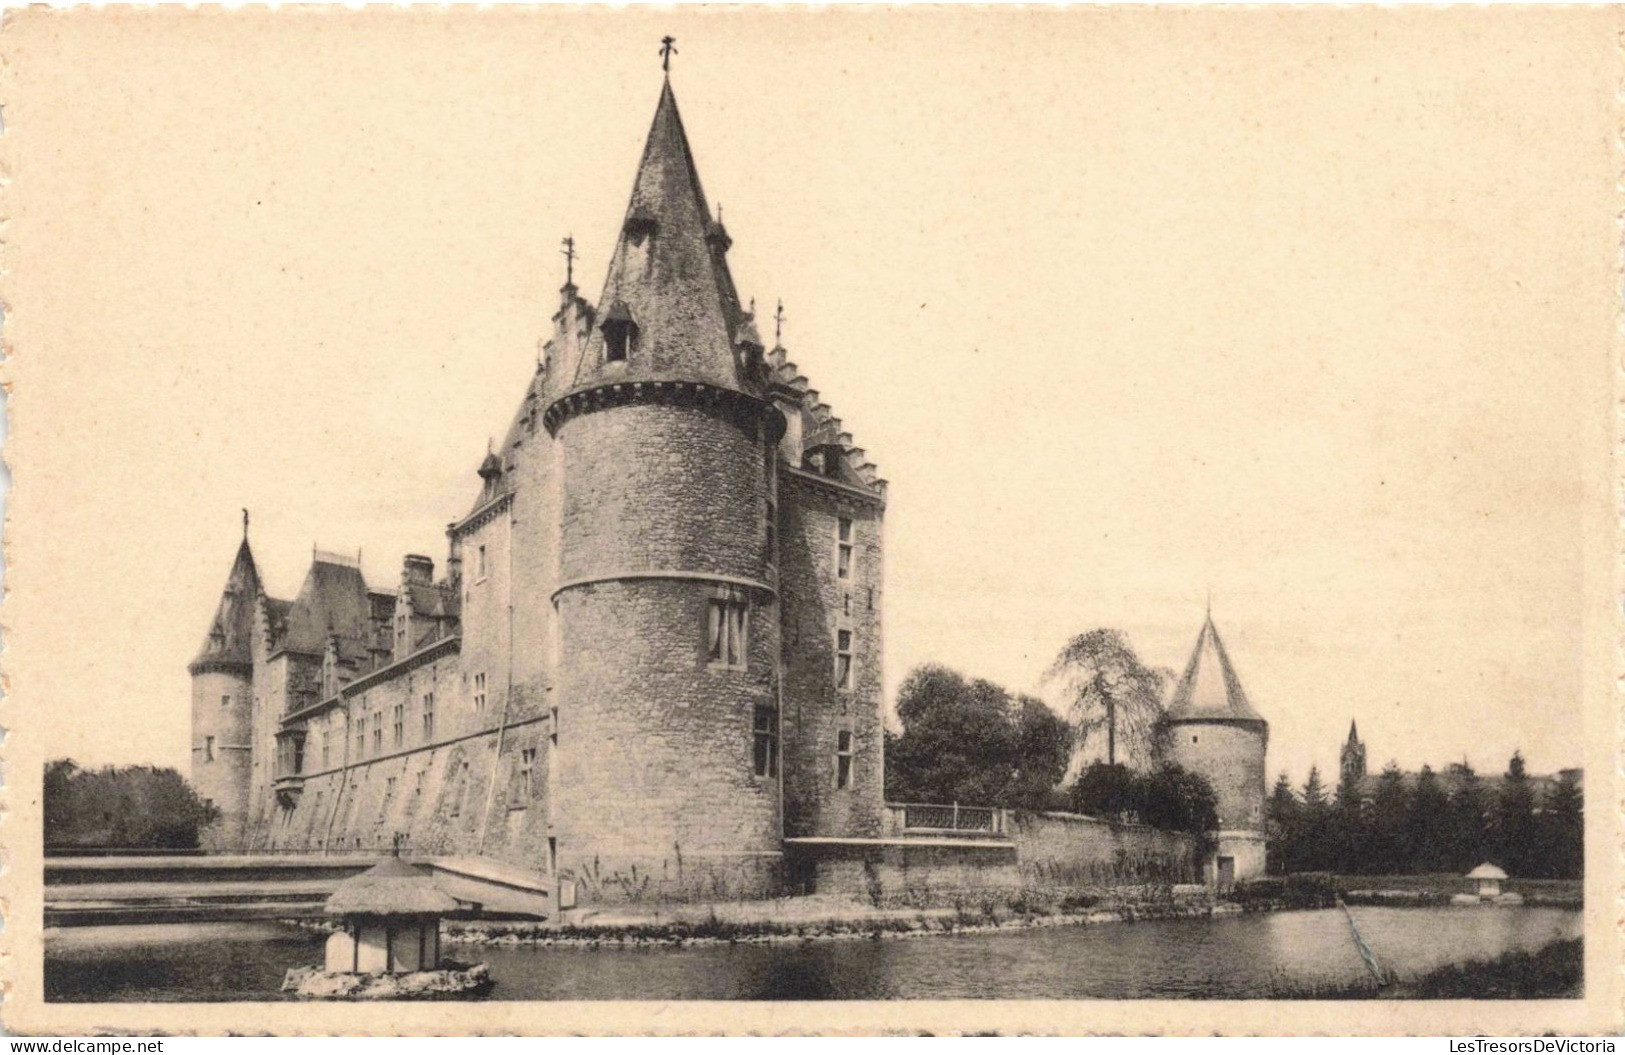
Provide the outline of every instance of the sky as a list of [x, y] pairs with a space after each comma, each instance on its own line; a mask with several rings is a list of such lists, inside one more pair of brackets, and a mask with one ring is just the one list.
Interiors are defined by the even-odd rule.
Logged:
[[582, 293], [595, 300], [660, 87], [659, 38], [678, 38], [671, 76], [708, 197], [725, 208], [735, 282], [766, 311], [783, 299], [786, 348], [886, 476], [886, 704], [908, 670], [930, 660], [1028, 692], [1070, 635], [1120, 627], [1150, 664], [1182, 669], [1208, 604], [1254, 705], [1271, 722], [1270, 772], [1335, 768], [1338, 743], [1356, 718], [1374, 766], [1462, 760], [1495, 772], [1520, 748], [1536, 772], [1580, 763], [1587, 739], [1580, 699], [1598, 672], [1584, 661], [1607, 530], [1607, 405], [1612, 317], [1612, 40], [1607, 9], [1274, 10], [679, 12], [34, 12], [10, 25], [4, 88], [13, 479], [6, 620], [12, 702], [47, 718], [32, 741], [43, 756], [184, 766], [189, 742], [187, 663], [204, 636], [249, 508], [255, 556], [274, 596], [296, 593], [313, 548], [360, 553], [370, 582], [393, 585], [405, 552], [445, 556], [444, 528], [473, 501], [478, 461], [512, 416], [558, 301], [564, 236], [575, 236]]

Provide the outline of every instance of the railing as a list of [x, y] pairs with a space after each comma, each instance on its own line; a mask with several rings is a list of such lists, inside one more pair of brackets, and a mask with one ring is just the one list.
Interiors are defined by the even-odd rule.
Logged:
[[997, 808], [963, 806], [956, 803], [949, 805], [927, 804], [886, 804], [891, 816], [891, 826], [900, 833], [912, 832], [982, 834], [998, 836], [1005, 833], [1005, 811]]

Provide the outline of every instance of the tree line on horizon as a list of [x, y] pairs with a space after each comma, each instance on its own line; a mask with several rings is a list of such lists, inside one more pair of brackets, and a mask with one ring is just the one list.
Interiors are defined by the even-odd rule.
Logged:
[[1325, 871], [1347, 874], [1463, 874], [1482, 863], [1494, 863], [1516, 878], [1577, 879], [1583, 877], [1583, 793], [1575, 774], [1567, 772], [1545, 794], [1538, 794], [1520, 753], [1515, 753], [1497, 787], [1489, 787], [1466, 762], [1448, 765], [1442, 775], [1426, 765], [1411, 779], [1390, 761], [1369, 790], [1344, 778], [1330, 795], [1313, 767], [1302, 790], [1295, 790], [1282, 772], [1267, 802], [1268, 870], [1273, 874]]
[[196, 849], [200, 830], [219, 816], [216, 808], [201, 799], [176, 769], [147, 765], [109, 766], [89, 770], [66, 758], [50, 761], [45, 768], [43, 794], [43, 825], [45, 848]]

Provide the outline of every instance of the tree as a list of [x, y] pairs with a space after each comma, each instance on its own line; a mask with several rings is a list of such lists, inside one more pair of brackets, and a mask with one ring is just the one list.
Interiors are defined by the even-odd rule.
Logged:
[[1448, 797], [1431, 767], [1425, 764], [1419, 773], [1409, 801], [1404, 830], [1404, 855], [1407, 871], [1419, 873], [1439, 872], [1447, 869], [1450, 863], [1447, 836]]
[[1034, 696], [1013, 697], [1005, 689], [982, 679], [968, 679], [947, 667], [930, 663], [912, 670], [900, 688], [897, 710], [903, 733], [887, 737], [886, 794], [895, 801], [1043, 809], [1060, 805], [1055, 789], [1063, 777], [1069, 760], [1071, 733], [1065, 722]]
[[1534, 793], [1520, 752], [1515, 751], [1509, 762], [1507, 773], [1502, 781], [1494, 813], [1495, 846], [1506, 870], [1513, 876], [1531, 876], [1542, 868], [1535, 824]]
[[1135, 792], [1140, 820], [1144, 823], [1165, 830], [1187, 832], [1199, 836], [1216, 830], [1218, 826], [1216, 794], [1206, 779], [1175, 764], [1168, 763], [1137, 779]]
[[1207, 779], [1173, 764], [1165, 764], [1150, 772], [1137, 774], [1121, 764], [1094, 762], [1082, 771], [1072, 787], [1071, 804], [1076, 812], [1118, 820], [1131, 819], [1161, 829], [1202, 835], [1217, 828], [1217, 797]]
[[1550, 878], [1575, 879], [1584, 878], [1584, 832], [1583, 795], [1575, 771], [1565, 771], [1547, 795], [1540, 814], [1541, 841], [1545, 866], [1541, 873]]
[[1169, 677], [1141, 662], [1121, 630], [1097, 629], [1073, 637], [1060, 652], [1047, 674], [1049, 679], [1060, 684], [1080, 751], [1104, 737], [1106, 763], [1116, 765], [1120, 756], [1134, 768], [1150, 768], [1162, 757], [1163, 698]]
[[1335, 846], [1328, 832], [1330, 813], [1318, 767], [1312, 765], [1302, 795], [1301, 825], [1299, 842], [1300, 866], [1303, 870], [1326, 870], [1332, 867]]
[[94, 771], [82, 770], [69, 760], [56, 760], [46, 767], [44, 790], [45, 834], [47, 846], [83, 846], [176, 849], [196, 847], [199, 829], [219, 818], [218, 810], [202, 801], [175, 769], [146, 766], [108, 767]]
[[1070, 791], [1069, 802], [1071, 809], [1078, 813], [1094, 816], [1120, 818], [1138, 809], [1134, 776], [1125, 765], [1096, 761], [1085, 767], [1079, 774]]
[[1445, 827], [1448, 867], [1451, 872], [1465, 872], [1495, 855], [1487, 831], [1487, 809], [1482, 785], [1469, 763], [1453, 763], [1447, 770], [1450, 788], [1447, 804]]
[[1361, 870], [1377, 874], [1393, 874], [1407, 871], [1405, 827], [1409, 817], [1409, 797], [1401, 769], [1391, 760], [1378, 778], [1368, 816], [1363, 818]]
[[1276, 782], [1266, 806], [1266, 834], [1268, 850], [1267, 859], [1269, 871], [1277, 875], [1300, 870], [1302, 813], [1298, 800], [1292, 789], [1287, 773], [1283, 771]]

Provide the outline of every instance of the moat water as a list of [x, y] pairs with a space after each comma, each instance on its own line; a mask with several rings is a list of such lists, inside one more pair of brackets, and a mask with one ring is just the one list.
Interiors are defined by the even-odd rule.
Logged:
[[[957, 998], [1256, 998], [1289, 986], [1346, 984], [1366, 977], [1341, 909], [891, 939], [640, 948], [447, 945], [448, 955], [490, 964], [496, 984], [490, 1000], [936, 999]], [[278, 988], [288, 967], [321, 962], [323, 936], [276, 922], [70, 928], [48, 930], [45, 943], [45, 996], [52, 1001], [216, 1001], [284, 999]], [[1353, 912], [1364, 938], [1386, 968], [1408, 978], [1448, 964], [1534, 950], [1555, 940], [1581, 936], [1582, 915], [1574, 910], [1521, 907], [1409, 908], [1356, 907]]]

